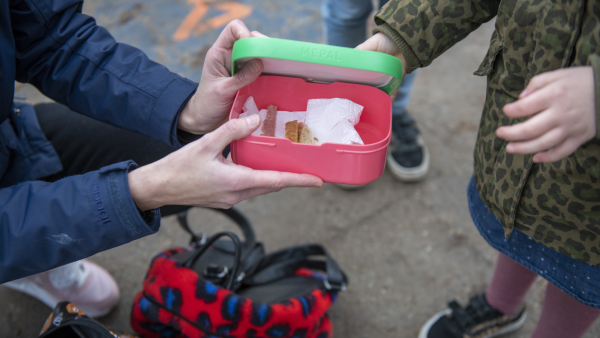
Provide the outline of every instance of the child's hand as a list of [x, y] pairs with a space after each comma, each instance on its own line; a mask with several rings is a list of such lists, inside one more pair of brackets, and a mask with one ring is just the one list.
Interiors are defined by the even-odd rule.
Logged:
[[[374, 35], [358, 46], [354, 49], [373, 51], [388, 54], [393, 56], [401, 60], [403, 67], [403, 71], [402, 78], [406, 73], [406, 62], [404, 57], [402, 53], [393, 40], [383, 33], [379, 32]], [[392, 101], [394, 101], [397, 94], [397, 89], [391, 96]]]
[[532, 160], [536, 163], [557, 161], [571, 154], [580, 146], [596, 135], [596, 123], [594, 93], [594, 78], [592, 66], [556, 70], [533, 77], [526, 88], [520, 95], [518, 101], [505, 105], [503, 111], [510, 118], [517, 118], [531, 116], [527, 121], [510, 126], [499, 127], [496, 132], [499, 137], [510, 142], [507, 146], [507, 152], [519, 154], [535, 154]]
[[363, 43], [356, 47], [355, 49], [372, 51], [379, 52], [391, 55], [401, 60], [403, 65], [403, 77], [406, 73], [406, 64], [405, 59], [402, 53], [393, 40], [383, 33], [380, 32], [375, 34]]

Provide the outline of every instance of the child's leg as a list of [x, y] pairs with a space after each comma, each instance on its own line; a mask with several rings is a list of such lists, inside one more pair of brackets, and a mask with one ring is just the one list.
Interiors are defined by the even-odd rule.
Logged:
[[581, 303], [556, 287], [552, 284], [548, 284], [545, 295], [541, 316], [532, 338], [565, 338], [563, 337], [577, 338], [582, 337], [600, 315], [600, 310], [588, 306]]
[[499, 253], [493, 277], [486, 293], [486, 298], [489, 304], [494, 308], [506, 314], [514, 314], [518, 312], [527, 293], [532, 284], [538, 276], [533, 272], [519, 264], [502, 253]]

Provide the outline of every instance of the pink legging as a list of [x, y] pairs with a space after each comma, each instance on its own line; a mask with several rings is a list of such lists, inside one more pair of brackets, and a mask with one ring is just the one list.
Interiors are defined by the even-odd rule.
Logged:
[[[556, 287], [549, 283], [546, 290], [541, 316], [532, 338], [578, 338], [583, 336], [600, 315], [600, 310], [584, 305]], [[503, 254], [499, 253], [493, 277], [486, 293], [486, 298], [491, 306], [506, 314], [513, 314], [518, 311], [530, 287], [538, 275]]]

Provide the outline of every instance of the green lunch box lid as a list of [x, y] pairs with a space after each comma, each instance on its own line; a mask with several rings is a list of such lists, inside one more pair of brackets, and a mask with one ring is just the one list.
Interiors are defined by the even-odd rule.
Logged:
[[247, 62], [253, 59], [261, 59], [264, 66], [263, 74], [275, 75], [302, 78], [310, 82], [321, 83], [346, 82], [372, 86], [380, 89], [390, 95], [400, 86], [403, 66], [401, 61], [395, 57], [383, 53], [297, 41], [273, 38], [252, 37], [239, 40], [235, 42], [232, 55], [232, 73], [235, 74]]

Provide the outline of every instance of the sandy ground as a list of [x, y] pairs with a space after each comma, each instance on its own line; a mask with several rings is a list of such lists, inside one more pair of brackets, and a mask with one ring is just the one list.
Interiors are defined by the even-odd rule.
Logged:
[[[418, 74], [409, 109], [418, 122], [432, 155], [432, 169], [426, 180], [416, 184], [404, 184], [394, 180], [387, 172], [377, 181], [360, 190], [349, 192], [327, 183], [322, 189], [291, 189], [241, 202], [237, 207], [247, 215], [255, 226], [258, 237], [271, 250], [302, 243], [317, 242], [324, 244], [349, 276], [350, 285], [330, 311], [336, 337], [360, 338], [373, 337], [416, 337], [421, 326], [430, 316], [444, 308], [452, 298], [465, 303], [469, 296], [484, 291], [493, 269], [496, 253], [480, 236], [472, 223], [468, 210], [465, 189], [472, 172], [472, 153], [485, 92], [485, 79], [471, 75], [487, 51], [489, 38], [493, 30], [493, 22], [485, 25]], [[185, 245], [188, 239], [173, 217], [166, 217], [158, 234], [96, 255], [90, 259], [99, 263], [111, 272], [119, 284], [122, 296], [118, 308], [99, 320], [114, 331], [124, 332], [131, 331], [128, 321], [134, 295], [141, 290], [141, 284], [150, 259], [155, 253], [173, 246]], [[37, 335], [50, 311], [46, 306], [31, 297], [0, 287], [0, 298], [4, 305], [0, 309], [0, 337], [32, 337]], [[530, 315], [524, 328], [504, 337], [523, 338], [531, 336], [540, 313], [546, 281], [540, 279], [533, 286], [526, 300]], [[225, 228], [234, 229], [225, 218], [209, 210], [197, 208], [191, 211], [191, 220], [195, 227], [210, 234]], [[30, 86], [19, 84], [16, 92], [26, 94], [33, 103], [48, 100]], [[313, 19], [306, 19], [301, 24], [321, 25], [317, 6], [311, 2]], [[86, 7], [89, 13], [100, 10], [104, 3], [93, 1]], [[600, 325], [595, 325], [585, 337], [600, 337]], [[270, 34], [269, 27], [262, 27], [263, 33]], [[312, 40], [320, 41], [321, 36], [313, 36]]]

